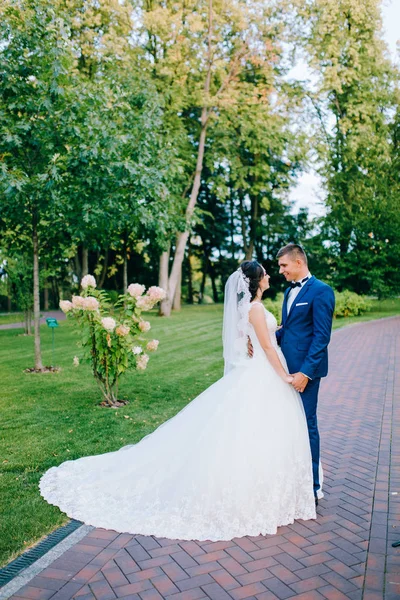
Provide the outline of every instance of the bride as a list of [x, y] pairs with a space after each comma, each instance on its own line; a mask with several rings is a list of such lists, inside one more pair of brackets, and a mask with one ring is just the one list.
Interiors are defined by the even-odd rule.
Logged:
[[[225, 367], [225, 375], [195, 399], [176, 415], [138, 443], [110, 453], [68, 461], [47, 471], [40, 480], [40, 492], [48, 502], [57, 506], [69, 516], [94, 526], [124, 532], [187, 540], [229, 540], [235, 537], [275, 534], [277, 527], [291, 523], [296, 519], [312, 519], [316, 518], [311, 457], [306, 420], [300, 397], [291, 385], [285, 360], [276, 342], [276, 320], [263, 306], [261, 299], [263, 292], [269, 288], [269, 277], [257, 261], [246, 261], [229, 277], [225, 290], [223, 334]], [[248, 337], [253, 344], [253, 358], [249, 357], [247, 351]]]

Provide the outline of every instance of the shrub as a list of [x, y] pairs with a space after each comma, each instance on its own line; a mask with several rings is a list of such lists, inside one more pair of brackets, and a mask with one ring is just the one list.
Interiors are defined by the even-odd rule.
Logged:
[[342, 292], [335, 292], [335, 298], [336, 302], [334, 314], [335, 318], [357, 316], [371, 309], [371, 302], [365, 297], [357, 294], [357, 293], [346, 290]]

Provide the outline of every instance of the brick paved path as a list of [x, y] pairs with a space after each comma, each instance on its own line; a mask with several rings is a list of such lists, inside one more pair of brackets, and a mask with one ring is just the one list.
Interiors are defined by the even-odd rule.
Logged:
[[25, 586], [13, 597], [36, 600], [111, 600], [118, 597], [127, 600], [156, 600], [169, 597], [174, 600], [193, 600], [204, 598], [215, 600], [239, 600], [246, 598], [265, 600], [294, 598], [306, 600], [329, 599], [395, 600], [400, 598], [400, 549], [391, 548], [391, 542], [400, 538], [400, 378], [394, 367], [400, 360], [400, 317], [351, 327], [335, 333], [331, 346], [331, 376], [324, 381], [319, 409], [326, 496], [320, 503], [317, 521], [298, 522], [279, 529], [276, 536], [242, 538], [220, 543], [185, 542], [124, 534], [95, 529]]

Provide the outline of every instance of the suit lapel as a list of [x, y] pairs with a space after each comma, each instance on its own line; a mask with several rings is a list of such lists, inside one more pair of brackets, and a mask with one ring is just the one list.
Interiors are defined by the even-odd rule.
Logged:
[[286, 323], [285, 322], [288, 316], [287, 311], [287, 305], [288, 295], [291, 289], [292, 288], [288, 288], [285, 290], [283, 303], [282, 310], [282, 323]]
[[292, 314], [296, 304], [297, 303], [301, 300], [306, 293], [311, 287], [315, 280], [315, 276], [312, 276], [302, 287], [299, 292], [292, 304], [289, 314], [288, 316], [287, 313], [287, 296], [286, 299], [286, 311], [287, 319], [289, 319]]

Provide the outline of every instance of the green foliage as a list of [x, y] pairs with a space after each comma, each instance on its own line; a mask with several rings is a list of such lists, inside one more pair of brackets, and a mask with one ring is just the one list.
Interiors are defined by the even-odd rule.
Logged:
[[273, 314], [277, 321], [278, 325], [280, 325], [282, 320], [282, 307], [284, 295], [282, 292], [279, 292], [274, 300], [268, 297], [263, 300], [263, 303], [266, 309]]
[[335, 292], [335, 306], [334, 317], [349, 317], [361, 315], [367, 311], [371, 310], [372, 305], [369, 299], [363, 296], [361, 296], [353, 292], [347, 290], [342, 292]]
[[397, 173], [399, 156], [398, 137], [398, 109], [399, 104], [398, 89], [399, 73], [390, 62], [382, 36], [381, 0], [314, 0], [309, 3], [299, 2], [299, 13], [304, 19], [304, 44], [315, 78], [313, 89], [308, 91], [308, 96], [312, 101], [317, 119], [315, 141], [319, 162], [319, 168], [327, 194], [326, 201], [327, 213], [321, 228], [323, 243], [328, 242], [330, 261], [325, 263], [325, 274], [338, 289], [351, 289], [362, 294], [371, 293], [381, 296], [400, 291], [400, 280], [396, 266], [400, 258], [400, 197]]
[[11, 258], [7, 259], [7, 274], [11, 289], [12, 297], [15, 302], [17, 308], [25, 313], [33, 310], [33, 300], [32, 293], [33, 283], [32, 270], [26, 256]]
[[[271, 274], [272, 294], [282, 289], [285, 284], [274, 268], [277, 249], [290, 240], [305, 244], [312, 272], [338, 289], [386, 297], [400, 292], [400, 190], [398, 174], [400, 166], [398, 70], [387, 60], [382, 34], [379, 0], [319, 0], [245, 4], [216, 0], [177, 4], [104, 1], [97, 3], [74, 0], [3, 0], [0, 9], [0, 216], [1, 246], [8, 261], [22, 255], [26, 264], [25, 291], [32, 287], [30, 271], [34, 229], [38, 236], [41, 284], [50, 283], [53, 304], [81, 278], [83, 266], [77, 255], [88, 251], [90, 271], [98, 274], [102, 288], [124, 289], [127, 276], [151, 284], [157, 277], [160, 251], [170, 245], [172, 258], [177, 234], [190, 227], [193, 237], [184, 259], [183, 282], [189, 301], [203, 297], [211, 279], [213, 301], [221, 300], [225, 279], [242, 258], [257, 257]], [[312, 221], [305, 208], [295, 213], [287, 195], [310, 158], [314, 158], [323, 182], [327, 215]], [[207, 136], [197, 211], [188, 218], [185, 213], [196, 167], [202, 108], [207, 113]], [[313, 71], [312, 84], [288, 80], [287, 43], [300, 48]]]

